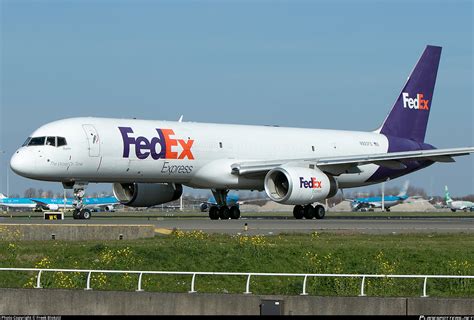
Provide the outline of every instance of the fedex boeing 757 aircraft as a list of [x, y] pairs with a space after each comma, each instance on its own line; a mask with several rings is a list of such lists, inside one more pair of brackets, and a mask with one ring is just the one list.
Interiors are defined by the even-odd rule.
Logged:
[[141, 207], [161, 204], [180, 198], [183, 186], [211, 189], [218, 203], [209, 210], [210, 219], [237, 219], [241, 216], [238, 206], [227, 206], [226, 197], [229, 190], [265, 190], [269, 198], [277, 203], [294, 205], [293, 213], [295, 218], [322, 219], [326, 213], [323, 206], [313, 204], [335, 195], [339, 189], [370, 185], [399, 177], [427, 167], [435, 162], [454, 162], [453, 157], [474, 153], [474, 147], [437, 149], [424, 141], [430, 111], [432, 107], [434, 88], [442, 47], [427, 46], [400, 93], [387, 117], [376, 131], [365, 132], [240, 125], [101, 118], [74, 118], [51, 122], [37, 129], [15, 153], [11, 159], [11, 170], [22, 176], [39, 180], [62, 182], [65, 188], [73, 188], [76, 201], [73, 217], [79, 219], [90, 219], [90, 212], [82, 203], [85, 187], [89, 183], [112, 183], [115, 196], [123, 205]]

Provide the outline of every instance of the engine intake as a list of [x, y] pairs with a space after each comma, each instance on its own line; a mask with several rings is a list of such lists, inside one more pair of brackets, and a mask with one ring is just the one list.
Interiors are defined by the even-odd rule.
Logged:
[[306, 167], [286, 166], [282, 166], [273, 169], [267, 173], [264, 184], [265, 190], [270, 199], [276, 202], [284, 204], [304, 205], [320, 201], [333, 196], [338, 192], [338, 185], [334, 177], [326, 174], [317, 168], [312, 169]]
[[179, 199], [182, 195], [183, 189], [181, 184], [162, 184], [140, 183], [113, 183], [113, 192], [115, 196], [121, 204], [134, 207], [149, 207], [165, 203]]

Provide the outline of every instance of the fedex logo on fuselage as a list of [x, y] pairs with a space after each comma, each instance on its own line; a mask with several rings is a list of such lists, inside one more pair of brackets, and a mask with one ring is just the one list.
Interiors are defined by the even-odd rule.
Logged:
[[322, 188], [322, 181], [318, 180], [314, 177], [312, 177], [308, 180], [307, 180], [303, 177], [301, 177], [299, 178], [300, 182], [300, 188], [303, 188], [308, 189], [306, 188], [314, 189], [318, 189]]
[[195, 160], [191, 150], [194, 140], [190, 139], [186, 141], [182, 139], [178, 139], [172, 138], [175, 134], [172, 129], [155, 129], [158, 135], [149, 139], [142, 136], [134, 137], [130, 135], [134, 133], [133, 128], [127, 127], [118, 127], [121, 133], [123, 141], [123, 158], [129, 158], [130, 152], [130, 146], [134, 144], [135, 150], [135, 154], [138, 159], [145, 159], [151, 156], [154, 160], [163, 159], [184, 159]]
[[408, 93], [404, 92], [402, 94], [403, 100], [403, 104], [404, 108], [414, 109], [419, 110], [429, 110], [429, 100], [423, 99], [424, 95], [420, 93], [416, 94], [416, 98], [410, 98]]

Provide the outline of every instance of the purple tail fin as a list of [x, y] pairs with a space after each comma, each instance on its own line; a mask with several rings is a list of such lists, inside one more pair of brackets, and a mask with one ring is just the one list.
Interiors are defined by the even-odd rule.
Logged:
[[412, 72], [390, 112], [380, 129], [380, 133], [389, 136], [393, 136], [413, 140], [420, 143], [424, 141], [429, 115], [432, 104], [433, 93], [434, 89], [441, 52], [442, 47], [432, 46], [428, 45], [422, 55]]

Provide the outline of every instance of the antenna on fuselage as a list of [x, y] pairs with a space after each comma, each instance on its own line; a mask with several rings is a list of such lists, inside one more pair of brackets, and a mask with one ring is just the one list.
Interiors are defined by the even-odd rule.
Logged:
[[178, 122], [182, 122], [183, 119], [183, 115], [181, 115], [178, 121]]

